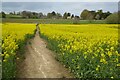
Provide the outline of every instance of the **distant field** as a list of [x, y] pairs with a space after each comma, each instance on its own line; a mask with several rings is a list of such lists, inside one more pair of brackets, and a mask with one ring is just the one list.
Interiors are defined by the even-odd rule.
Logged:
[[[23, 17], [19, 15], [18, 15], [6, 14], [6, 18], [10, 18], [19, 19]], [[2, 14], [0, 12], [0, 18], [2, 18]]]
[[96, 20], [92, 21], [86, 20], [80, 20], [76, 21], [71, 19], [2, 19], [3, 24], [4, 23], [6, 22], [15, 23], [37, 23], [38, 22], [44, 24], [89, 24], [87, 23], [96, 24], [105, 24], [106, 23], [105, 20]]
[[6, 17], [9, 18], [18, 18], [16, 19], [21, 18], [23, 17], [19, 15], [9, 15], [11, 14], [8, 15], [7, 13]]

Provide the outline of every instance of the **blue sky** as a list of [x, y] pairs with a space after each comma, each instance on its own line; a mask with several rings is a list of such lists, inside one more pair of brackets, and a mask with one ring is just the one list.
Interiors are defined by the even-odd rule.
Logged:
[[42, 12], [45, 14], [49, 12], [56, 11], [54, 12], [58, 12], [62, 14], [65, 12], [69, 12], [76, 15], [80, 15], [81, 11], [85, 9], [92, 10], [96, 10], [103, 9], [103, 11], [117, 12], [118, 10], [118, 2], [3, 2], [2, 5], [2, 10], [6, 12], [17, 11], [21, 11], [25, 10], [29, 11]]

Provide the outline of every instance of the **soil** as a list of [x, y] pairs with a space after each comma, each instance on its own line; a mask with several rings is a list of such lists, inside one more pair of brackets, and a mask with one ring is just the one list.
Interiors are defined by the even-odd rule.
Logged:
[[40, 39], [39, 33], [39, 29], [37, 29], [36, 33], [34, 38], [28, 41], [25, 49], [24, 59], [23, 59], [21, 63], [19, 60], [18, 58], [18, 60], [19, 64], [18, 62], [17, 69], [17, 78], [73, 78], [73, 76], [68, 69], [63, 66], [60, 62], [55, 59], [54, 52], [50, 50], [47, 48], [46, 47], [47, 45], [45, 41], [41, 38]]

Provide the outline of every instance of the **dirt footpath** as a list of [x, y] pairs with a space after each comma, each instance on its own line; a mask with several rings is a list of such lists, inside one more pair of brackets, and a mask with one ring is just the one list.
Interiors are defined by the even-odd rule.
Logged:
[[38, 29], [37, 31], [34, 38], [29, 41], [28, 42], [26, 46], [26, 50], [25, 57], [24, 61], [20, 63], [17, 71], [17, 78], [73, 78], [73, 76], [69, 73], [68, 69], [67, 69], [57, 61], [56, 60], [54, 56], [54, 53], [48, 49], [46, 48], [46, 44], [44, 40], [39, 37], [39, 34]]

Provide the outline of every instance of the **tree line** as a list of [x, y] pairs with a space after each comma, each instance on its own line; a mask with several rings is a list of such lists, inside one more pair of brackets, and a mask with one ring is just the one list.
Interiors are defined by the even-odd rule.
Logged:
[[81, 19], [86, 20], [103, 20], [107, 18], [110, 14], [113, 14], [109, 12], [110, 11], [104, 12], [103, 11], [103, 10], [94, 11], [90, 11], [86, 9], [84, 10], [83, 10], [80, 16], [81, 16]]
[[[77, 15], [72, 14], [68, 12], [66, 12], [62, 15], [59, 13], [55, 13], [57, 12], [53, 11], [49, 13], [46, 14], [48, 15], [46, 15], [41, 12], [40, 13], [36, 12], [27, 11], [17, 12], [17, 14], [14, 10], [14, 12], [10, 12], [9, 15], [18, 15], [22, 17], [20, 18], [31, 19], [74, 19], [89, 20], [101, 20], [105, 19], [111, 14], [113, 14], [108, 11], [107, 12], [103, 12], [103, 10], [94, 11], [90, 11], [86, 9], [84, 9], [79, 16]], [[6, 13], [5, 12], [1, 12], [2, 16], [2, 18], [6, 18]]]

